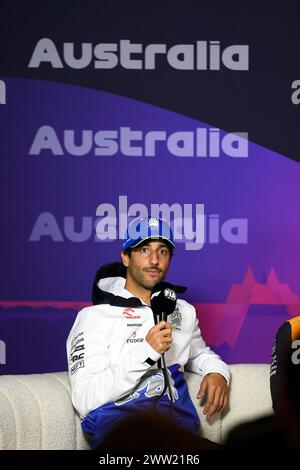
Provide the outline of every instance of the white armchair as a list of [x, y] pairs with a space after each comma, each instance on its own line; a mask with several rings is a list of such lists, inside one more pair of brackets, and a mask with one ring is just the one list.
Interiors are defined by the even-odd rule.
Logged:
[[[67, 372], [24, 375], [8, 375], [0, 377], [0, 449], [67, 449], [87, 449], [88, 445], [81, 430], [80, 421], [71, 403], [70, 386]], [[231, 428], [243, 421], [257, 418], [272, 412], [272, 406], [269, 385], [269, 364], [240, 364], [231, 366], [232, 378], [230, 389], [230, 409], [225, 413], [220, 413], [208, 421], [204, 415], [196, 397], [201, 380], [197, 374], [186, 373], [186, 377], [190, 393], [197, 410], [202, 424], [203, 436], [215, 442], [222, 443]]]

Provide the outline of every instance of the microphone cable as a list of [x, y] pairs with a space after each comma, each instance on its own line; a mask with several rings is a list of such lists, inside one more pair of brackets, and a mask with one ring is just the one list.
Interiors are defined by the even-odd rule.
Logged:
[[[165, 354], [163, 353], [161, 357], [157, 362], [157, 371], [161, 370], [163, 375], [164, 381], [164, 386], [162, 392], [155, 398], [154, 405], [155, 410], [157, 411], [157, 405], [159, 400], [163, 397], [167, 390], [168, 389], [169, 396], [170, 400], [170, 418], [171, 422], [173, 420], [174, 402], [172, 387], [170, 380], [169, 373], [166, 364], [165, 358]], [[157, 317], [158, 316], [153, 313], [154, 319], [155, 324], [157, 324]], [[163, 315], [160, 311], [159, 316], [159, 321], [162, 321], [162, 317]]]

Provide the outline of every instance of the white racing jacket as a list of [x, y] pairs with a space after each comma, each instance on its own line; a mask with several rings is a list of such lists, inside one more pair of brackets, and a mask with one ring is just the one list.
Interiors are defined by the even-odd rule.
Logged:
[[[67, 351], [73, 404], [82, 418], [88, 415], [91, 417], [100, 410], [103, 416], [115, 413], [116, 409], [141, 406], [147, 401], [152, 400], [160, 394], [164, 387], [164, 377], [156, 363], [161, 356], [146, 342], [145, 337], [155, 323], [152, 309], [124, 289], [125, 279], [121, 277], [106, 277], [99, 280], [100, 299], [103, 303], [82, 309], [78, 314], [67, 340]], [[183, 369], [191, 371], [203, 376], [212, 372], [217, 372], [223, 375], [229, 383], [229, 368], [205, 343], [201, 335], [194, 307], [185, 301], [178, 299], [175, 310], [168, 318], [173, 327], [172, 334], [173, 340], [170, 349], [164, 354], [173, 390], [174, 405], [179, 410], [191, 413], [199, 426], [198, 417], [189, 396], [183, 376]], [[167, 390], [162, 400], [170, 402], [170, 397]]]

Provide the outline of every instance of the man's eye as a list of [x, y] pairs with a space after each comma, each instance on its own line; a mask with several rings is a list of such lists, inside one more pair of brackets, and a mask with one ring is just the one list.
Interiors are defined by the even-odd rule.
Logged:
[[149, 249], [145, 247], [142, 247], [141, 250], [142, 253], [148, 253]]

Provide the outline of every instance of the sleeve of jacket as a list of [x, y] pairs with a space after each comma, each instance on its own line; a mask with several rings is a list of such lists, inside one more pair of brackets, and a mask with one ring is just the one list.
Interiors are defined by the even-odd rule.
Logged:
[[273, 344], [271, 359], [270, 374], [270, 384], [271, 394], [273, 406], [274, 411], [276, 411], [276, 407], [278, 403], [278, 393], [285, 377], [285, 371], [287, 363], [290, 350], [291, 342], [291, 326], [289, 322], [284, 322], [278, 330]]
[[194, 306], [195, 319], [191, 342], [189, 360], [185, 368], [190, 371], [204, 376], [208, 374], [213, 372], [221, 374], [227, 381], [229, 384], [230, 378], [230, 370], [228, 365], [224, 362], [221, 359], [217, 354], [208, 347], [202, 337], [195, 311]]
[[110, 321], [104, 315], [99, 323], [99, 312], [95, 311], [95, 307], [88, 307], [79, 312], [73, 327], [67, 340], [67, 352], [73, 404], [82, 418], [91, 411], [107, 403], [116, 401], [129, 392], [137, 385], [141, 377], [151, 366], [146, 361], [150, 359], [155, 362], [159, 359], [160, 355], [145, 341], [136, 344], [115, 366], [111, 366], [109, 350], [112, 326]]

